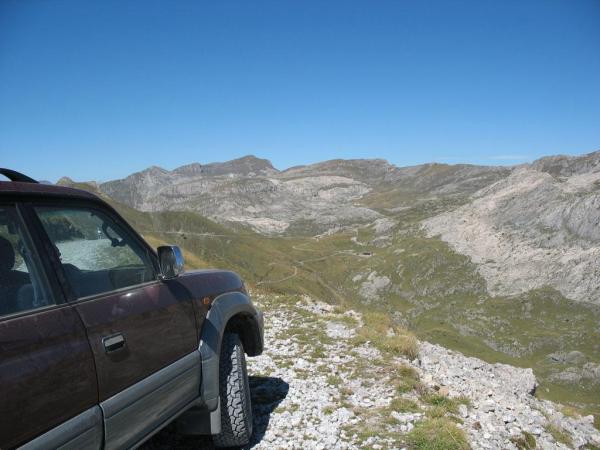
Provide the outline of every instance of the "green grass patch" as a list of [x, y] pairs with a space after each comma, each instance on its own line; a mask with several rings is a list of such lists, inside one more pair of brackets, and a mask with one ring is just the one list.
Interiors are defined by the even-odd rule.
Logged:
[[[414, 359], [419, 355], [418, 342], [414, 334], [399, 326], [395, 326], [391, 323], [389, 315], [375, 311], [371, 311], [363, 315], [365, 325], [358, 330], [358, 342], [370, 342], [378, 349], [393, 356], [404, 356], [410, 359]], [[390, 329], [394, 334], [389, 334]]]
[[329, 375], [327, 378], [327, 384], [331, 385], [332, 386], [339, 386], [342, 382], [342, 378], [336, 375]]
[[350, 328], [354, 328], [358, 326], [358, 322], [355, 318], [348, 315], [336, 315], [331, 317], [335, 322], [339, 322], [345, 325]]
[[331, 415], [335, 410], [336, 409], [332, 406], [327, 406], [322, 409], [323, 413], [327, 415]]
[[551, 434], [555, 441], [563, 444], [569, 447], [573, 446], [572, 440], [570, 435], [559, 426], [552, 423], [548, 423], [545, 427], [546, 431]]
[[536, 450], [537, 446], [537, 442], [534, 435], [528, 432], [523, 431], [521, 435], [510, 439], [513, 444], [520, 450]]
[[393, 399], [390, 404], [390, 409], [401, 413], [412, 412], [416, 412], [420, 411], [420, 407], [419, 407], [418, 403], [413, 400], [399, 397]]
[[455, 425], [456, 424], [447, 419], [441, 418], [433, 418], [431, 419], [426, 419], [416, 424], [412, 431], [407, 436], [407, 441], [414, 449], [423, 450], [465, 450], [470, 449], [465, 433]]
[[418, 386], [419, 382], [419, 376], [415, 369], [409, 366], [405, 365], [400, 365], [392, 372], [391, 377], [392, 381], [396, 387], [396, 391], [401, 394], [412, 391]]
[[431, 406], [427, 413], [432, 417], [442, 417], [448, 415], [453, 415], [458, 414], [460, 404], [464, 404], [468, 406], [470, 404], [470, 400], [465, 397], [458, 397], [454, 398], [431, 391], [429, 391], [422, 394], [420, 398], [422, 402]]
[[322, 347], [314, 347], [311, 353], [312, 358], [317, 359], [324, 359], [326, 356], [326, 354]]

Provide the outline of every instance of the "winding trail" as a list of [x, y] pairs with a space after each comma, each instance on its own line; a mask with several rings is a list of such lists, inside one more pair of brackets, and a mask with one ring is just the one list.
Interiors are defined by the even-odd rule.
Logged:
[[[292, 274], [277, 280], [262, 280], [257, 282], [256, 285], [258, 286], [266, 284], [275, 284], [287, 281], [294, 278], [298, 275], [298, 267], [300, 266], [304, 267], [304, 263], [320, 261], [341, 255], [348, 256], [353, 256], [361, 258], [364, 256], [355, 253], [351, 250], [339, 250], [327, 255], [314, 258], [310, 258], [302, 260], [293, 261], [294, 269], [294, 273]], [[292, 246], [292, 248], [296, 250], [301, 251], [317, 252], [317, 250], [310, 249], [298, 248], [298, 246]], [[275, 265], [275, 263], [270, 263], [269, 266]]]

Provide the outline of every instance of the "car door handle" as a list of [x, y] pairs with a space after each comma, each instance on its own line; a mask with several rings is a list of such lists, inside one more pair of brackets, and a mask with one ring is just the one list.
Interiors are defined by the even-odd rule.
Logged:
[[114, 335], [108, 336], [103, 338], [102, 341], [106, 353], [117, 351], [125, 346], [125, 337], [119, 333]]

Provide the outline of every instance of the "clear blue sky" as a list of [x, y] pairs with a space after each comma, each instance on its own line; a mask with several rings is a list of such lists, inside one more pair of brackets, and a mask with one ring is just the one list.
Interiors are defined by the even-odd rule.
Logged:
[[270, 159], [278, 168], [336, 158], [384, 158], [400, 166], [432, 161], [511, 165], [549, 154], [579, 154], [600, 149], [600, 0], [345, 1], [251, 1], [1, 0], [0, 5], [0, 164], [52, 181], [65, 174], [76, 179], [111, 180], [155, 164], [170, 169], [186, 163], [220, 161], [251, 154]]

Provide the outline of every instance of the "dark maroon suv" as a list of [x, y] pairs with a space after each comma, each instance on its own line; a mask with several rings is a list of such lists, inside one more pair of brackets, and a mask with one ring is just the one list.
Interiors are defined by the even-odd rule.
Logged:
[[176, 246], [161, 246], [156, 253], [108, 204], [92, 194], [75, 189], [39, 184], [18, 172], [0, 169], [10, 181], [0, 181], [0, 448], [63, 449], [115, 449], [135, 447], [176, 418], [183, 433], [212, 435], [217, 447], [246, 445], [252, 435], [252, 415], [245, 357], [261, 354], [263, 347], [263, 318], [251, 301], [239, 276], [229, 271], [205, 270], [184, 273], [182, 253]]

